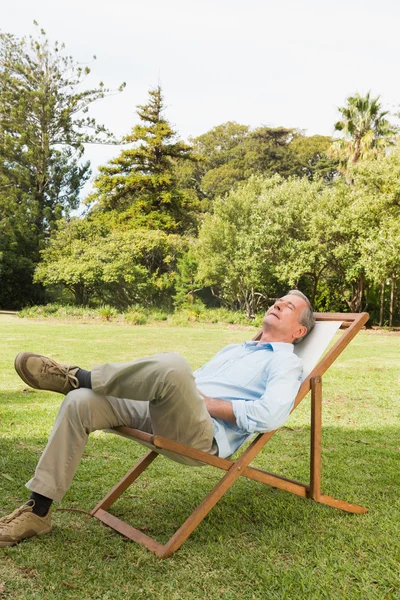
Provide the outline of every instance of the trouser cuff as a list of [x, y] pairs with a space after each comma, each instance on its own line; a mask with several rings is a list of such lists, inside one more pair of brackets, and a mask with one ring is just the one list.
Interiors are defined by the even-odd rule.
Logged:
[[37, 481], [34, 478], [29, 481], [26, 484], [27, 489], [31, 491], [31, 492], [35, 492], [55, 501], [60, 502], [64, 496], [65, 492], [57, 490], [47, 485]]

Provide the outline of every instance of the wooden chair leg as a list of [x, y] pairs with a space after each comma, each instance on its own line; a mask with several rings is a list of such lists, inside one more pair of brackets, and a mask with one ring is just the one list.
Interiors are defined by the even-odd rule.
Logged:
[[310, 480], [309, 497], [316, 501], [320, 501], [321, 469], [322, 430], [322, 378], [318, 376], [311, 379], [311, 434], [310, 457]]
[[180, 547], [226, 492], [241, 475], [241, 467], [234, 463], [229, 470], [216, 485], [187, 519], [170, 539], [165, 546], [161, 556], [162, 558], [166, 558], [180, 548]]
[[[153, 451], [148, 452], [120, 482], [100, 502], [90, 514], [128, 538], [143, 545], [161, 558], [167, 558], [179, 548], [225, 493], [243, 473], [249, 464], [267, 442], [272, 433], [258, 436], [237, 460], [228, 465], [224, 464], [231, 462], [224, 459], [219, 459], [226, 467], [227, 472], [164, 546], [142, 532], [107, 512], [107, 510], [115, 501], [159, 454]], [[171, 446], [176, 451], [175, 446], [181, 446], [177, 443], [165, 440], [167, 446]], [[214, 457], [210, 455], [210, 459], [214, 462]]]
[[364, 507], [341, 500], [332, 497], [321, 493], [321, 465], [322, 443], [322, 378], [319, 376], [311, 378], [311, 434], [310, 457], [310, 483], [307, 495], [315, 501], [347, 512], [358, 514], [364, 514], [369, 511]]
[[157, 452], [149, 451], [141, 458], [129, 472], [125, 475], [95, 507], [91, 512], [91, 516], [96, 516], [97, 511], [102, 510], [107, 510], [122, 494], [159, 455]]

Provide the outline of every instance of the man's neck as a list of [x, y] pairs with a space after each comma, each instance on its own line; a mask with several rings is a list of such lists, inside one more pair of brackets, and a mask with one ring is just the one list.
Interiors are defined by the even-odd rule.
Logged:
[[273, 332], [269, 331], [265, 331], [263, 330], [261, 337], [259, 341], [260, 342], [265, 343], [274, 342], [289, 343], [293, 343], [292, 341], [285, 339], [279, 338], [279, 336], [274, 336]]

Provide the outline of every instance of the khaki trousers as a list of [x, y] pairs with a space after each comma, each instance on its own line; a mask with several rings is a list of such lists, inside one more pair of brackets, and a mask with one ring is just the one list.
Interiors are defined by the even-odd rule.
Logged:
[[[58, 413], [47, 445], [38, 463], [34, 476], [26, 485], [31, 490], [59, 502], [70, 485], [82, 455], [90, 433], [97, 430], [126, 426], [161, 435], [210, 453], [216, 453], [216, 446], [213, 442], [214, 426], [203, 399], [198, 392], [190, 366], [180, 355], [173, 353], [165, 353], [127, 363], [96, 365], [92, 370], [92, 389], [80, 388], [67, 394]], [[188, 458], [187, 464], [194, 463]]]

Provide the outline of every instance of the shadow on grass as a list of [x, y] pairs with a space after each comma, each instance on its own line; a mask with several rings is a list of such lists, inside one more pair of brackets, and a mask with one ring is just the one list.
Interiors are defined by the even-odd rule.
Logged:
[[[398, 464], [398, 451], [399, 428], [393, 427], [370, 430], [347, 430], [337, 427], [325, 427], [323, 438], [323, 464], [322, 487], [323, 493], [368, 507], [372, 511], [380, 511], [383, 507], [400, 510], [397, 490], [400, 483]], [[184, 467], [160, 456], [125, 493], [111, 509], [112, 513], [156, 536], [161, 542], [166, 541], [223, 475], [220, 470], [209, 467]], [[333, 512], [347, 518], [345, 514], [299, 498], [256, 482], [241, 477], [220, 501], [207, 518], [212, 524], [213, 536], [239, 528], [252, 529], [257, 536], [264, 530], [280, 529], [283, 521], [298, 520], [299, 510], [304, 518], [322, 509], [326, 515]], [[142, 446], [116, 436], [101, 433], [91, 436], [71, 487], [61, 505], [90, 510], [146, 451]], [[28, 493], [23, 484], [32, 476], [37, 462], [47, 440], [42, 436], [31, 436], [27, 423], [26, 434], [16, 439], [11, 433], [0, 438], [0, 487], [5, 503], [1, 514], [15, 507], [15, 501], [24, 502]], [[307, 429], [293, 431], [283, 429], [255, 460], [257, 467], [308, 483], [308, 445], [309, 433]], [[201, 527], [199, 536], [206, 529]]]
[[[398, 428], [347, 430], [337, 427], [326, 427], [324, 431], [323, 492], [368, 507], [367, 515], [350, 515], [243, 478], [236, 482], [170, 561], [161, 561], [147, 551], [82, 513], [54, 512], [54, 533], [6, 550], [8, 572], [1, 576], [16, 598], [35, 598], [104, 598], [195, 599], [269, 598], [273, 599], [336, 598], [388, 598], [398, 578], [399, 539], [392, 535], [393, 526], [400, 518], [400, 502], [398, 496]], [[177, 529], [221, 477], [221, 471], [209, 467], [198, 468], [184, 467], [160, 456], [112, 508], [111, 512], [164, 543]], [[146, 451], [142, 446], [117, 436], [99, 433], [91, 436], [74, 481], [60, 506], [90, 510]], [[28, 497], [22, 483], [31, 476], [40, 451], [42, 436], [30, 435], [29, 424], [22, 440], [3, 436], [0, 440], [1, 473], [10, 474], [11, 480], [0, 476], [2, 495], [1, 515], [8, 512]], [[307, 481], [309, 429], [294, 430], [282, 429], [257, 459], [257, 466], [290, 476], [295, 472], [306, 476], [298, 478]], [[35, 566], [32, 582], [20, 581], [14, 577], [13, 564], [17, 573]], [[132, 589], [146, 590], [144, 596], [131, 594]], [[265, 589], [275, 592], [265, 597]]]

